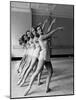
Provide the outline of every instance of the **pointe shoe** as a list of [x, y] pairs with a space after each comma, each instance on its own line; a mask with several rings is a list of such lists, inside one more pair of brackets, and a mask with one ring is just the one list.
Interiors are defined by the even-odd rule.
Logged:
[[25, 81], [22, 81], [19, 86], [22, 87], [23, 86]]
[[58, 29], [63, 31], [64, 29], [64, 27], [58, 27]]
[[28, 93], [30, 89], [28, 87], [24, 94], [25, 97]]
[[43, 82], [39, 82], [38, 85], [38, 86], [43, 84]]
[[49, 87], [46, 91], [46, 93], [50, 92], [51, 90]]
[[21, 81], [20, 78], [17, 83], [17, 85], [20, 85]]
[[18, 86], [22, 87], [23, 85], [23, 83], [19, 83], [21, 84]]

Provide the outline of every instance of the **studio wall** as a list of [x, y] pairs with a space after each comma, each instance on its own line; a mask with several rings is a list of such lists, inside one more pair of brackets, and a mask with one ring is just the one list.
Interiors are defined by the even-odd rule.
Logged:
[[[70, 18], [56, 17], [56, 21], [52, 28], [53, 29], [59, 26], [63, 26], [64, 28], [64, 30], [62, 31], [57, 31], [51, 38], [51, 42], [50, 40], [51, 44], [50, 47], [52, 50], [52, 55], [56, 55], [55, 54], [57, 55], [62, 54], [60, 55], [65, 54], [73, 54], [73, 49], [74, 45], [73, 40], [74, 42], [73, 36], [74, 34], [73, 29], [74, 25], [73, 27], [74, 22], [73, 24], [73, 20], [74, 19]], [[33, 14], [32, 17], [33, 26], [39, 25], [37, 24], [41, 22], [43, 23], [46, 18], [47, 20], [48, 16], [46, 15], [41, 16], [43, 15], [37, 15]], [[48, 27], [49, 27], [49, 20], [47, 25], [46, 23], [46, 27], [45, 28], [47, 29], [43, 30], [46, 32]], [[51, 20], [52, 22], [52, 19]]]
[[30, 29], [31, 25], [31, 12], [25, 12], [15, 11], [11, 11], [11, 50], [12, 48], [11, 55], [13, 57], [20, 57], [24, 55], [24, 50], [19, 44], [19, 39], [26, 31], [26, 30]]

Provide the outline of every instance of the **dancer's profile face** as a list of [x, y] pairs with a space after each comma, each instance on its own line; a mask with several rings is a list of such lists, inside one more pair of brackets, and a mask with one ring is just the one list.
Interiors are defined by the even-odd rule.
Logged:
[[27, 32], [27, 33], [27, 34], [29, 38], [31, 33], [29, 32]]
[[40, 27], [37, 27], [37, 33], [39, 34], [43, 33], [42, 32]]
[[27, 38], [25, 34], [24, 36], [24, 40], [27, 40]]
[[31, 31], [34, 36], [35, 34], [35, 29], [33, 28], [32, 27]]

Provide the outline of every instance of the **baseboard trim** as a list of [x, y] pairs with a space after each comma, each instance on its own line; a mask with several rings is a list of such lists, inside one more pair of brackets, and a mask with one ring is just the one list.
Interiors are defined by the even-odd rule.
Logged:
[[[64, 54], [62, 55], [51, 55], [51, 58], [59, 58], [62, 57], [60, 58], [65, 57], [74, 57], [74, 54]], [[21, 60], [23, 58], [21, 57], [11, 57], [11, 60], [14, 61]]]

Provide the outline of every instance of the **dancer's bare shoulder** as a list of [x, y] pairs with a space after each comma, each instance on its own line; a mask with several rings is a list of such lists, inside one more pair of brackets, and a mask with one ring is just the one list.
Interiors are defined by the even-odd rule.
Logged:
[[44, 40], [44, 35], [41, 35], [39, 38], [39, 40], [42, 40], [40, 41]]

